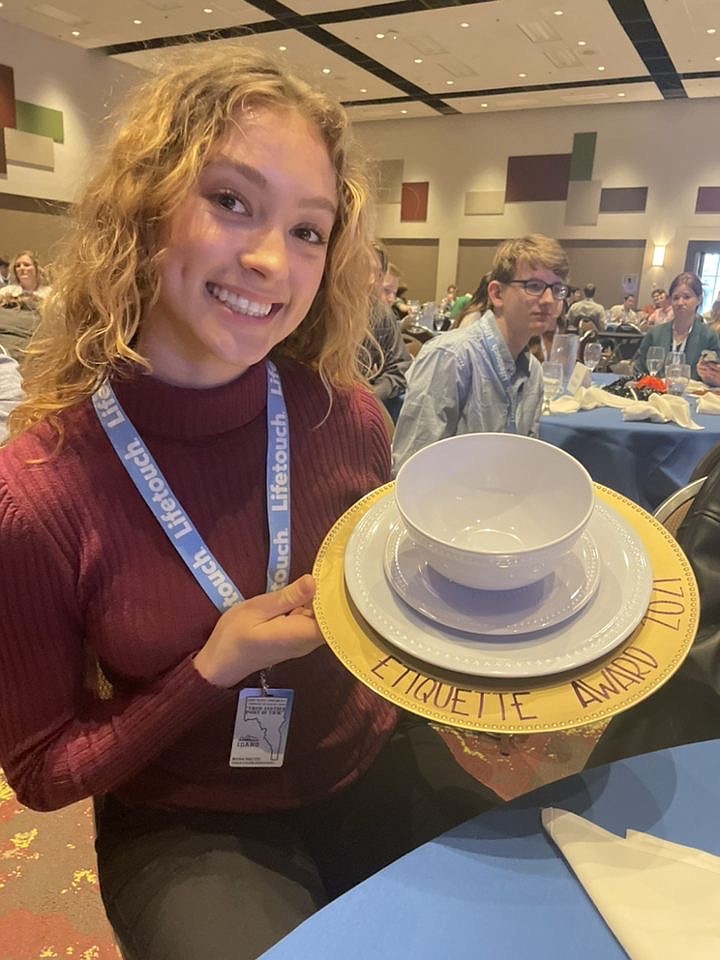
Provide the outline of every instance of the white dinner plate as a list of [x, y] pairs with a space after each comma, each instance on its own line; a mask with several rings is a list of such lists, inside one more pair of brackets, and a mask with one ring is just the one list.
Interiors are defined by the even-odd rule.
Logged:
[[399, 517], [391, 522], [384, 551], [385, 573], [392, 587], [412, 609], [442, 625], [475, 634], [498, 636], [533, 633], [557, 624], [580, 611], [594, 594], [598, 586], [600, 573], [600, 559], [593, 537], [586, 530], [571, 552], [562, 557], [554, 571], [536, 583], [510, 590], [498, 591], [472, 589], [449, 580], [427, 563], [426, 555], [410, 538], [402, 521]]
[[406, 653], [428, 664], [471, 675], [505, 678], [545, 676], [576, 668], [599, 658], [620, 644], [640, 622], [649, 602], [652, 585], [651, 568], [639, 537], [613, 510], [597, 500], [587, 529], [597, 546], [601, 567], [598, 589], [588, 603], [576, 614], [554, 626], [531, 634], [497, 637], [470, 634], [432, 622], [406, 604], [390, 586], [384, 570], [383, 557], [390, 529], [399, 515], [391, 491], [367, 511], [351, 534], [344, 557], [345, 579], [349, 594], [362, 617], [387, 641]]

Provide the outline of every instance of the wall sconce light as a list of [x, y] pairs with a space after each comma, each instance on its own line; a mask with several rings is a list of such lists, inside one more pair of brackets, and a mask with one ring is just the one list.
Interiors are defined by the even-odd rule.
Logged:
[[654, 248], [652, 258], [652, 267], [660, 267], [664, 266], [664, 262], [666, 249], [666, 245], [655, 245]]

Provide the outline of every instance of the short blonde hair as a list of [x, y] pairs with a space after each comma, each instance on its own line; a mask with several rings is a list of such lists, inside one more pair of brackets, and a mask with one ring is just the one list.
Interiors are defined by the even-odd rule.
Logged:
[[499, 245], [494, 256], [489, 279], [503, 283], [507, 283], [513, 279], [519, 262], [525, 261], [535, 268], [540, 267], [547, 269], [566, 281], [569, 273], [569, 263], [566, 253], [556, 240], [541, 234], [532, 234], [522, 238], [506, 240]]
[[157, 298], [159, 287], [158, 261], [169, 218], [188, 193], [235, 114], [253, 107], [297, 111], [317, 127], [336, 175], [338, 210], [329, 242], [324, 277], [307, 317], [273, 352], [273, 357], [290, 356], [317, 369], [327, 385], [347, 386], [361, 379], [356, 356], [368, 329], [368, 262], [372, 255], [368, 222], [369, 185], [363, 164], [353, 155], [346, 113], [339, 103], [284, 71], [273, 57], [234, 44], [212, 52], [203, 45], [162, 70], [139, 88], [128, 103], [123, 122], [110, 143], [106, 158], [73, 212], [70, 230], [58, 254], [53, 289], [23, 368], [26, 399], [10, 416], [11, 435], [17, 435], [35, 422], [50, 419], [58, 426], [56, 414], [88, 397], [112, 373], [118, 374], [149, 363], [132, 348], [146, 310]]

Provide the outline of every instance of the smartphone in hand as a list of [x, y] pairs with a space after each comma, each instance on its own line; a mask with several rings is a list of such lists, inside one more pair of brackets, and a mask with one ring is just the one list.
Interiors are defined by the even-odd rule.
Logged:
[[716, 365], [720, 364], [718, 357], [717, 352], [713, 350], [702, 350], [700, 357], [700, 361]]

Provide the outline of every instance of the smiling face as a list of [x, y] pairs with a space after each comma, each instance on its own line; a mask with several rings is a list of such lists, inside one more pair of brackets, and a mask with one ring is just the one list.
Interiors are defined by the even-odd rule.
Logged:
[[207, 387], [225, 383], [242, 374], [293, 331], [307, 315], [321, 281], [337, 206], [336, 175], [318, 130], [296, 111], [258, 108], [238, 114], [201, 171], [198, 179], [170, 219], [164, 251], [161, 258], [159, 299], [146, 311], [138, 338], [138, 348], [151, 362], [153, 373], [161, 379], [184, 386]]
[[667, 304], [667, 293], [663, 290], [656, 290], [651, 293], [653, 305], [656, 309], [664, 308]]
[[[539, 296], [528, 294], [520, 284], [505, 284], [494, 280], [489, 283], [488, 291], [498, 326], [513, 356], [517, 357], [525, 347], [531, 337], [553, 328], [562, 309], [563, 301], [554, 298], [549, 288]], [[519, 260], [513, 280], [538, 279], [546, 283], [565, 283], [565, 279], [552, 271], [539, 265], [533, 265], [525, 260]]]
[[22, 254], [14, 261], [14, 272], [18, 283], [25, 291], [34, 291], [38, 285], [37, 269], [33, 258], [26, 254]]

